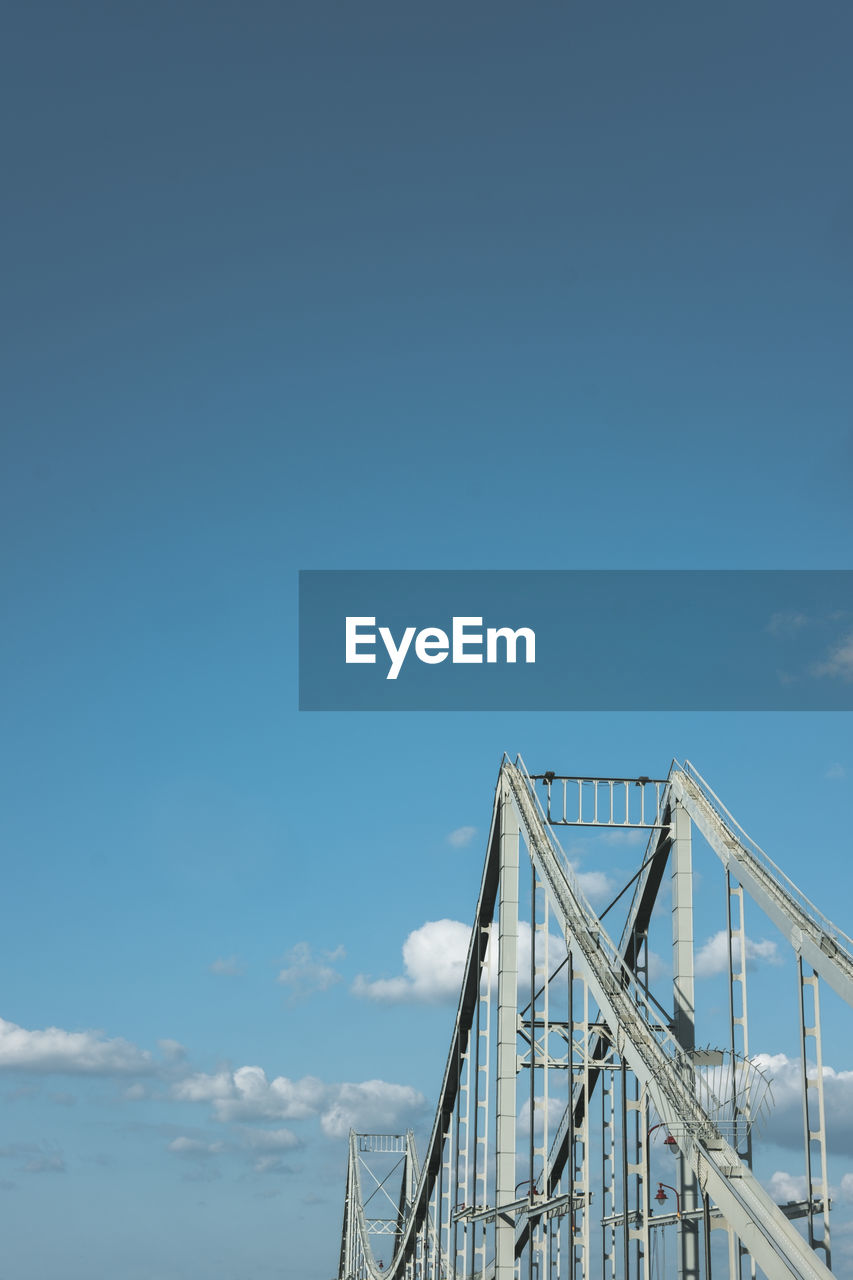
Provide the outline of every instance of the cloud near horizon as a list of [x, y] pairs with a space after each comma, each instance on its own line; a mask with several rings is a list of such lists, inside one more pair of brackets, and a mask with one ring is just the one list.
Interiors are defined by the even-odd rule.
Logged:
[[[296, 1120], [318, 1118], [323, 1132], [330, 1137], [344, 1137], [350, 1128], [382, 1126], [392, 1128], [421, 1114], [426, 1104], [424, 1096], [412, 1087], [375, 1080], [329, 1084], [309, 1075], [296, 1081], [280, 1076], [269, 1081], [264, 1070], [256, 1066], [245, 1066], [234, 1070], [222, 1070], [213, 1074], [197, 1073], [172, 1085], [171, 1096], [178, 1101], [209, 1103], [217, 1120], [244, 1124], [257, 1120]], [[277, 1149], [284, 1148], [286, 1130], [279, 1130], [280, 1143]]]
[[0, 1017], [0, 1070], [22, 1070], [40, 1073], [106, 1075], [152, 1075], [159, 1067], [150, 1053], [121, 1038], [108, 1039], [98, 1030], [71, 1032], [52, 1026], [41, 1030], [28, 1030]]

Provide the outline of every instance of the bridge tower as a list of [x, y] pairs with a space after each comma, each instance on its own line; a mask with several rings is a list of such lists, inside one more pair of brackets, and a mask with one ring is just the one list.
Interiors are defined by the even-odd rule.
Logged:
[[[485, 862], [447, 1061], [421, 1163], [412, 1135], [351, 1135], [338, 1280], [645, 1280], [677, 1274], [681, 1280], [765, 1275], [772, 1280], [820, 1280], [832, 1274], [829, 1183], [820, 999], [822, 983], [853, 1006], [853, 942], [815, 908], [743, 830], [692, 765], [674, 762], [665, 778], [603, 778], [528, 772], [521, 760], [504, 759], [497, 782]], [[790, 956], [801, 1063], [804, 1198], [776, 1205], [755, 1168], [771, 1097], [768, 1064], [750, 1040], [745, 899], [771, 925]], [[718, 872], [726, 1015], [704, 1018], [696, 1008], [693, 861], [697, 834]], [[595, 912], [558, 838], [559, 831], [626, 839], [643, 849], [639, 867], [605, 909]], [[671, 975], [660, 979], [661, 960], [649, 945], [669, 888]], [[703, 874], [702, 907], [713, 886]]]

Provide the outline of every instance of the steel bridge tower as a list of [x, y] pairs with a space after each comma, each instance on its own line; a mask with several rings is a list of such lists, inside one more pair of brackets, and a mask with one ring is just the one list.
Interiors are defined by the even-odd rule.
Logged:
[[[821, 980], [853, 1006], [853, 942], [815, 908], [747, 835], [692, 766], [674, 762], [666, 780], [529, 775], [522, 761], [503, 760], [496, 789], [485, 864], [447, 1062], [424, 1158], [419, 1161], [412, 1134], [351, 1134], [338, 1278], [344, 1280], [644, 1280], [675, 1275], [684, 1280], [715, 1276], [819, 1279], [832, 1274], [820, 1006]], [[793, 954], [800, 1044], [805, 1198], [779, 1207], [752, 1171], [755, 1149], [771, 1099], [765, 1074], [750, 1053], [744, 895], [775, 927]], [[725, 1042], [702, 1047], [694, 994], [693, 832], [699, 832], [721, 863], [728, 992]], [[594, 913], [555, 834], [559, 828], [606, 828], [644, 833], [645, 849], [639, 869], [606, 911]], [[650, 989], [649, 926], [668, 871], [672, 892], [672, 978], [666, 1005]], [[625, 922], [617, 939], [602, 920], [621, 898]]]

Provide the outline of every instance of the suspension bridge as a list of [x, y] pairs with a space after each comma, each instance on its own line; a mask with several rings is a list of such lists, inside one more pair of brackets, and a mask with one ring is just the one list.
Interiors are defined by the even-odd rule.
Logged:
[[[528, 773], [522, 761], [505, 758], [499, 774], [478, 902], [444, 1074], [429, 1139], [419, 1155], [412, 1133], [350, 1133], [338, 1280], [650, 1280], [657, 1276], [795, 1277], [816, 1280], [833, 1272], [820, 999], [824, 984], [840, 996], [843, 1010], [853, 1005], [853, 942], [816, 908], [743, 830], [692, 765], [674, 762], [666, 778], [597, 778]], [[801, 1199], [777, 1204], [753, 1169], [773, 1103], [771, 1081], [750, 1041], [745, 895], [790, 957], [790, 1003], [799, 1029], [799, 1089], [802, 1105]], [[719, 874], [728, 1008], [705, 1028], [695, 1012], [694, 861], [696, 831]], [[600, 916], [592, 909], [556, 833], [561, 829], [632, 831], [643, 852], [637, 872]], [[653, 912], [659, 923], [667, 882], [671, 887], [671, 977], [656, 985], [649, 935]], [[714, 890], [703, 874], [703, 900]]]

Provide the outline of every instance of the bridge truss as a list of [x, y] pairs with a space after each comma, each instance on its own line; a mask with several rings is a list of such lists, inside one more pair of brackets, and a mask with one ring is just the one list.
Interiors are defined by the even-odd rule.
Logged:
[[[717, 1276], [817, 1279], [832, 1274], [820, 997], [822, 981], [853, 1006], [853, 942], [818, 911], [744, 832], [692, 765], [674, 762], [666, 779], [611, 779], [528, 774], [522, 761], [505, 758], [498, 779], [481, 886], [453, 1032], [431, 1133], [421, 1163], [411, 1134], [351, 1134], [338, 1280], [646, 1280], [676, 1274], [686, 1280]], [[778, 1206], [753, 1172], [753, 1145], [771, 1100], [765, 1073], [750, 1055], [744, 894], [776, 927], [793, 954], [800, 1037], [805, 1199]], [[699, 1047], [695, 1014], [692, 843], [695, 828], [722, 863], [728, 1003], [725, 1043]], [[617, 940], [589, 904], [555, 834], [559, 827], [643, 832], [648, 842], [638, 871], [622, 892], [624, 924]], [[672, 979], [666, 1003], [650, 991], [648, 933], [668, 870], [672, 893]]]

